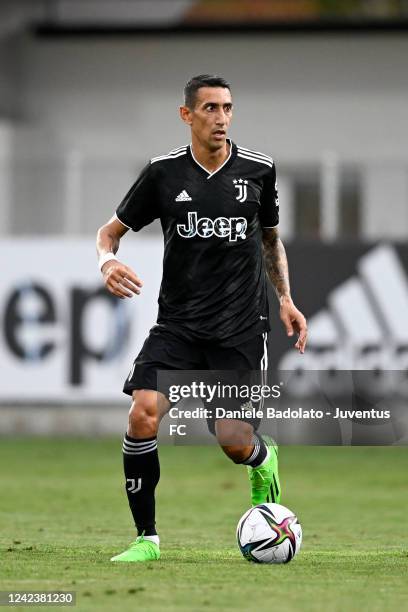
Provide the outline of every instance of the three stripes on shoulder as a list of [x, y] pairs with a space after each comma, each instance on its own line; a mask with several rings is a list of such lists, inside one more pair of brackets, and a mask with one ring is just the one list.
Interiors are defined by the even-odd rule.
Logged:
[[167, 159], [174, 159], [187, 154], [187, 145], [184, 146], [176, 149], [175, 149], [166, 154], [154, 157], [150, 160], [151, 164], [155, 163], [155, 162]]
[[238, 146], [238, 157], [250, 160], [267, 165], [272, 169], [274, 162], [272, 158], [262, 153], [258, 152], [242, 147]]
[[[273, 159], [269, 156], [260, 152], [255, 151], [239, 146], [237, 148], [237, 155], [242, 158], [264, 164], [272, 168], [274, 163]], [[154, 157], [150, 160], [152, 164], [158, 161], [169, 159], [175, 159], [179, 157], [187, 154], [187, 149], [188, 145], [187, 145], [174, 149], [166, 154]]]

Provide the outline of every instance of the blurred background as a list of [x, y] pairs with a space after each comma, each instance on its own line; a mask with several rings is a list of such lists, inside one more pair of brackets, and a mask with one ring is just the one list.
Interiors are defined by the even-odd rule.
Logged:
[[310, 321], [310, 346], [300, 362], [277, 318], [276, 301], [271, 297], [271, 364], [284, 368], [373, 370], [379, 382], [391, 370], [399, 375], [383, 384], [407, 386], [408, 331], [404, 321], [408, 313], [408, 115], [408, 81], [406, 77], [408, 1], [398, 0], [2, 0], [0, 7], [0, 229], [3, 257], [0, 293], [0, 433], [123, 432], [128, 399], [120, 393], [122, 383], [156, 315], [161, 269], [162, 243], [159, 223], [154, 223], [139, 234], [125, 236], [120, 257], [135, 269], [145, 282], [143, 297], [120, 304], [103, 290], [93, 248], [96, 229], [107, 221], [147, 160], [189, 142], [189, 135], [177, 116], [184, 83], [195, 74], [216, 73], [230, 81], [236, 110], [230, 136], [239, 144], [272, 155], [277, 163], [281, 205], [281, 234], [288, 252], [294, 299]]

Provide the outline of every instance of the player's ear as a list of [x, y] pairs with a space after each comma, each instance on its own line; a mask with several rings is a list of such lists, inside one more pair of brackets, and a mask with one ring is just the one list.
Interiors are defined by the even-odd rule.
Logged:
[[179, 113], [180, 113], [180, 117], [184, 123], [190, 125], [192, 124], [192, 120], [191, 111], [188, 107], [183, 105], [184, 106], [180, 106]]

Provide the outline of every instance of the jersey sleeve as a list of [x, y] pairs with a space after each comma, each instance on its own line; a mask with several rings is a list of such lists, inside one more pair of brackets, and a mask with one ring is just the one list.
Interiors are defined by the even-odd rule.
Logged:
[[116, 216], [122, 223], [134, 231], [138, 231], [159, 217], [155, 187], [155, 183], [152, 174], [152, 167], [150, 161], [143, 169], [136, 181], [132, 186], [116, 210]]
[[279, 223], [279, 198], [277, 186], [276, 167], [274, 162], [272, 167], [265, 176], [261, 193], [259, 215], [261, 226], [264, 228], [271, 228], [276, 227]]

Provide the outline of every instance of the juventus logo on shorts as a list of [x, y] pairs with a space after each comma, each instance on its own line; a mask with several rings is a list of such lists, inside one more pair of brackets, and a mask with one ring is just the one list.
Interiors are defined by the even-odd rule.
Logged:
[[234, 179], [233, 182], [235, 187], [238, 191], [238, 194], [235, 199], [242, 203], [246, 201], [247, 197], [247, 190], [248, 180], [244, 180], [241, 178], [239, 179]]

